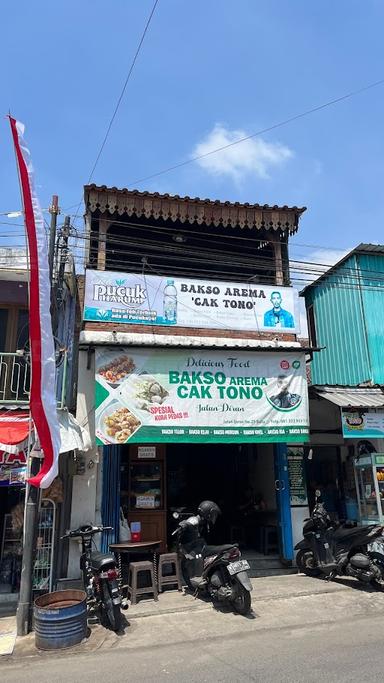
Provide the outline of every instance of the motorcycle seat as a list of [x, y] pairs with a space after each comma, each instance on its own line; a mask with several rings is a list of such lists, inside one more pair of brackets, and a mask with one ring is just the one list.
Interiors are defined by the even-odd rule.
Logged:
[[[362, 535], [364, 532], [364, 528], [360, 527], [347, 528], [340, 527], [335, 530], [334, 534], [334, 538], [338, 540], [345, 539], [349, 537], [353, 538], [355, 536]], [[370, 527], [366, 527], [367, 531]]]
[[223, 544], [225, 545], [215, 546], [205, 546], [203, 554], [205, 558], [206, 557], [214, 555], [218, 555], [228, 551], [234, 548], [238, 548], [238, 544]]
[[100, 570], [104, 566], [117, 563], [113, 555], [95, 551], [91, 553], [91, 567], [96, 570]]

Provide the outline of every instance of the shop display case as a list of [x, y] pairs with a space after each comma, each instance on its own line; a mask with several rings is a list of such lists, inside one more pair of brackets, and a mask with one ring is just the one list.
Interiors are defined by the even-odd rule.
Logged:
[[3, 534], [0, 559], [2, 559], [9, 555], [21, 555], [22, 551], [22, 529], [14, 530], [12, 523], [12, 514], [4, 514], [4, 521]]
[[355, 480], [359, 512], [359, 516], [361, 524], [384, 524], [384, 454], [372, 453], [355, 458], [354, 463]]
[[33, 573], [33, 590], [46, 592], [52, 590], [52, 584], [53, 578], [52, 574], [54, 551], [54, 534], [55, 526], [56, 506], [54, 502], [48, 498], [42, 500], [40, 506], [38, 523], [37, 546], [36, 556]]
[[[126, 504], [128, 508], [128, 523], [140, 522], [141, 530], [141, 540], [145, 541], [162, 540], [162, 549], [165, 549], [166, 535], [166, 511], [165, 468], [164, 450], [158, 446], [154, 447], [153, 451], [145, 451], [143, 447], [137, 446], [132, 446], [129, 453], [128, 490], [121, 491], [122, 497], [121, 503]], [[146, 454], [151, 452], [153, 457], [141, 457], [142, 452]]]
[[163, 500], [164, 491], [163, 480], [164, 482], [163, 467], [164, 463], [160, 461], [152, 462], [135, 461], [130, 463], [130, 502], [129, 506], [131, 511], [142, 509], [161, 509], [164, 507]]
[[22, 529], [14, 529], [12, 522], [12, 515], [8, 513], [4, 515], [4, 521], [1, 548], [0, 561], [0, 582], [3, 586], [8, 586], [8, 590], [13, 592], [17, 591], [19, 587], [21, 568], [22, 546]]

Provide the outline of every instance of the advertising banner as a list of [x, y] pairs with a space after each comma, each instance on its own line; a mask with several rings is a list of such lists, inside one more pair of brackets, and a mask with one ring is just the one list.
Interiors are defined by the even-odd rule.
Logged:
[[119, 349], [96, 349], [96, 397], [96, 440], [98, 444], [197, 442], [307, 442], [309, 432], [308, 400], [304, 353], [225, 351], [185, 349]]
[[84, 313], [84, 320], [89, 321], [218, 329], [257, 331], [283, 330], [295, 333], [300, 331], [299, 325], [298, 294], [294, 288], [259, 285], [251, 283], [239, 283], [181, 278], [165, 278], [158, 276], [87, 270], [86, 275]]
[[344, 438], [354, 438], [358, 439], [367, 438], [384, 438], [384, 411], [373, 412], [369, 411], [364, 412], [360, 411], [346, 412], [348, 411], [342, 411], [342, 426]]

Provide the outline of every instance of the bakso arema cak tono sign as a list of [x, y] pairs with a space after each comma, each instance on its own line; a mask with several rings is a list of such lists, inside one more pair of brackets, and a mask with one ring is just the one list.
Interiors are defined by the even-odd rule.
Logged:
[[298, 294], [293, 288], [268, 286], [249, 283], [242, 283], [176, 278], [165, 278], [154, 275], [146, 275], [87, 270], [85, 292], [84, 321], [91, 321], [202, 328], [259, 331], [285, 330], [294, 333], [299, 332]]
[[98, 444], [148, 443], [171, 442], [283, 442], [300, 443], [308, 441], [309, 427], [307, 386], [304, 353], [230, 351], [135, 349], [118, 347], [119, 349], [96, 349], [96, 439]]

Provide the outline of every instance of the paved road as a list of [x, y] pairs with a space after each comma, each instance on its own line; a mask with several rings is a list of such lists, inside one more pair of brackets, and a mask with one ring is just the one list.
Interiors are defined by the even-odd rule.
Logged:
[[328, 583], [297, 575], [254, 581], [252, 618], [244, 618], [227, 611], [216, 610], [211, 605], [174, 592], [164, 596], [155, 604], [152, 600], [125, 613], [130, 621], [124, 635], [119, 636], [97, 625], [87, 641], [67, 652], [49, 654], [36, 652], [33, 634], [17, 641], [13, 658], [0, 660], [0, 681], [6, 683], [37, 681], [41, 683], [78, 683], [163, 682], [187, 683], [254, 681], [265, 683], [308, 683], [317, 682], [358, 683], [384, 681], [384, 593], [362, 588], [355, 580]]
[[188, 683], [250, 681], [281, 683], [308, 683], [317, 682], [357, 683], [384, 681], [383, 614], [355, 617], [350, 621], [336, 621], [301, 627], [276, 627], [264, 630], [248, 629], [210, 637], [204, 632], [203, 638], [195, 631], [201, 622], [198, 614], [189, 620], [191, 631], [179, 634], [185, 637], [184, 642], [132, 648], [114, 647], [85, 654], [44, 657], [29, 657], [0, 664], [0, 679], [7, 683], [30, 681], [42, 683], [53, 683], [98, 681], [115, 683], [130, 681], [151, 683], [164, 681], [173, 682], [188, 681]]

